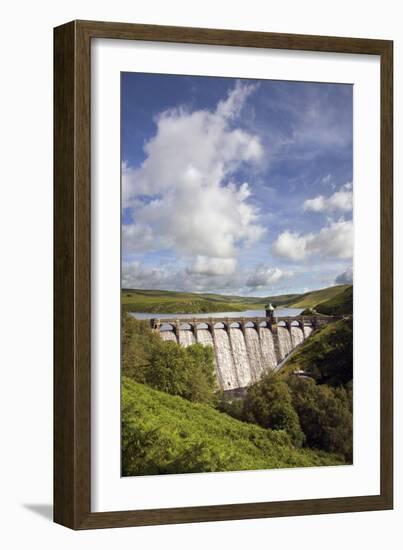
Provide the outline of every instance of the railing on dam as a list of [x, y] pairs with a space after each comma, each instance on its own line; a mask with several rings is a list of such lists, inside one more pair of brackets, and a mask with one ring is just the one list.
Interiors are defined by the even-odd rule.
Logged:
[[203, 318], [155, 318], [150, 320], [151, 327], [160, 334], [163, 340], [175, 342], [185, 347], [195, 343], [213, 347], [214, 352], [217, 380], [221, 390], [231, 390], [239, 388], [244, 388], [259, 380], [263, 374], [269, 370], [275, 370], [289, 354], [318, 328], [340, 318], [316, 315], [314, 316], [277, 317], [255, 317], [221, 318], [217, 317]]
[[301, 326], [299, 327], [310, 326], [316, 328], [324, 325], [341, 318], [340, 316], [326, 316], [317, 315], [313, 316], [284, 316], [271, 318], [267, 317], [242, 317], [236, 318], [232, 317], [188, 318], [152, 318], [150, 321], [151, 328], [155, 330], [161, 330], [161, 326], [166, 330], [196, 330], [200, 327], [211, 329], [216, 328], [241, 328], [252, 327], [256, 328], [263, 327], [274, 329], [278, 326], [285, 326], [289, 328], [292, 326]]

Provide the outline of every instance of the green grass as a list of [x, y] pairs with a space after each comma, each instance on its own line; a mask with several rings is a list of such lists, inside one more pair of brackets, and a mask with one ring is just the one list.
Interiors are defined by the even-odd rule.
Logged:
[[288, 305], [289, 307], [302, 308], [308, 308], [315, 307], [319, 304], [333, 299], [337, 296], [342, 293], [346, 290], [353, 287], [350, 285], [338, 285], [323, 289], [306, 293], [301, 295], [295, 300], [289, 302]]
[[328, 315], [342, 315], [351, 314], [353, 311], [353, 287], [349, 286], [342, 292], [338, 294], [332, 298], [326, 301], [319, 303], [316, 307], [317, 312]]
[[249, 309], [263, 309], [263, 305], [254, 303], [231, 302], [208, 299], [206, 299], [195, 294], [190, 294], [187, 296], [149, 296], [145, 297], [134, 292], [124, 292], [122, 296], [122, 309], [124, 312], [129, 311], [151, 313], [201, 313], [233, 311], [241, 311]]
[[122, 290], [122, 307], [123, 311], [134, 311], [152, 313], [200, 313], [234, 311], [240, 311], [250, 309], [263, 309], [264, 303], [258, 302], [256, 298], [246, 298], [213, 294], [202, 294], [152, 290], [133, 290]]
[[266, 304], [271, 302], [278, 307], [304, 308], [315, 307], [320, 303], [335, 300], [347, 290], [352, 293], [352, 285], [340, 285], [302, 294], [291, 294], [261, 297], [252, 297], [232, 296], [209, 293], [202, 294], [157, 290], [122, 289], [122, 312], [167, 313], [177, 314], [184, 313], [209, 313], [231, 311], [242, 311], [250, 309], [263, 309]]
[[325, 383], [332, 386], [345, 385], [349, 383], [353, 377], [353, 334], [352, 317], [329, 324], [319, 330], [302, 343], [285, 364], [281, 371], [281, 373], [286, 375], [300, 369], [304, 371], [311, 376], [319, 383]]
[[[123, 289], [122, 292], [122, 312], [129, 312], [160, 313], [209, 313], [231, 311], [242, 311], [250, 309], [263, 309], [268, 302], [272, 302], [276, 306], [287, 306], [294, 302], [303, 295], [295, 294], [291, 294], [263, 297], [253, 297], [231, 296], [208, 293], [203, 294], [156, 290]], [[335, 294], [330, 293], [329, 297]]]
[[266, 430], [255, 425], [241, 422], [222, 413], [208, 405], [191, 403], [182, 398], [157, 391], [124, 377], [122, 385], [122, 427], [123, 475], [145, 475], [175, 473], [248, 470], [333, 465], [343, 464], [343, 460], [339, 456], [317, 451], [295, 448], [291, 443], [286, 433], [282, 431]]

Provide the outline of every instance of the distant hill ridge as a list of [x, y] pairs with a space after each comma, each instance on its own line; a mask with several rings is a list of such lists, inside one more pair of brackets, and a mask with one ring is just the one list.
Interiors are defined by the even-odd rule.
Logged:
[[349, 286], [343, 291], [339, 293], [330, 299], [326, 301], [320, 303], [316, 306], [316, 310], [320, 313], [328, 315], [343, 315], [348, 314], [353, 312], [353, 287]]
[[334, 299], [348, 289], [352, 289], [352, 285], [338, 285], [319, 290], [313, 291], [302, 294], [296, 299], [287, 304], [290, 307], [301, 308], [311, 307], [315, 307], [319, 304]]
[[200, 313], [232, 311], [241, 311], [249, 309], [262, 309], [269, 302], [278, 307], [305, 308], [315, 307], [318, 312], [325, 313], [325, 311], [319, 311], [318, 305], [329, 302], [328, 309], [337, 306], [343, 308], [341, 304], [349, 300], [351, 295], [351, 308], [352, 306], [352, 285], [338, 285], [300, 294], [289, 294], [261, 297], [250, 297], [231, 295], [223, 295], [212, 293], [195, 293], [160, 290], [122, 289], [122, 308], [123, 312], [127, 311], [151, 313], [170, 313], [174, 314], [189, 313]]

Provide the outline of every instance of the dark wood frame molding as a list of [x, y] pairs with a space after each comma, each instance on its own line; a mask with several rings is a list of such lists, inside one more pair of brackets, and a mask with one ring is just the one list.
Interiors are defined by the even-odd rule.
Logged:
[[[393, 201], [393, 42], [382, 40], [284, 34], [85, 21], [74, 21], [55, 28], [54, 33], [54, 310], [54, 521], [73, 529], [83, 529], [256, 518], [391, 509], [393, 505], [393, 257], [392, 211]], [[90, 405], [90, 333], [91, 329], [90, 302], [90, 229], [91, 211], [90, 180], [90, 61], [92, 38], [105, 38], [314, 51], [380, 55], [381, 63], [381, 306], [381, 487], [379, 495], [277, 502], [251, 503], [178, 508], [92, 513], [90, 499], [91, 462], [90, 457], [91, 428]]]

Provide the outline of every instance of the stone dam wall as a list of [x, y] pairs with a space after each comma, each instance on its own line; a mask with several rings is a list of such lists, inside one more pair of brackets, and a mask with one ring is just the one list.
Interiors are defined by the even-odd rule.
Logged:
[[224, 391], [247, 387], [260, 379], [263, 374], [271, 370], [275, 370], [294, 349], [313, 333], [315, 329], [334, 320], [334, 317], [299, 317], [277, 318], [275, 322], [262, 318], [250, 319], [244, 318], [216, 319], [151, 319], [151, 327], [158, 332], [163, 340], [175, 342], [180, 345], [187, 346], [197, 343], [214, 348], [216, 374], [219, 386]]

